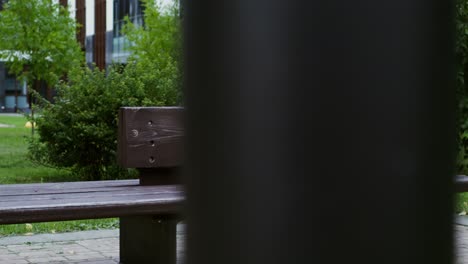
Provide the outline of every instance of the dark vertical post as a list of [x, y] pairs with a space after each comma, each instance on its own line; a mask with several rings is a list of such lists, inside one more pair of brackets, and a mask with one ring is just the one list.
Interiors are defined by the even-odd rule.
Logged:
[[15, 79], [14, 82], [15, 99], [15, 103], [14, 112], [17, 113], [18, 111], [18, 80]]
[[84, 52], [85, 48], [86, 28], [86, 9], [85, 0], [76, 0], [76, 19], [80, 27], [77, 32], [76, 37], [81, 46], [81, 47]]
[[106, 0], [95, 0], [95, 29], [94, 56], [94, 61], [99, 69], [105, 69], [106, 65], [105, 57], [106, 51], [105, 52], [106, 44]]
[[143, 216], [132, 216], [120, 217], [120, 264], [137, 264], [141, 263], [162, 264], [176, 264], [176, 229], [178, 218], [174, 216], [156, 216], [147, 215]]
[[454, 153], [454, 100], [452, 56], [452, 1], [421, 0], [367, 1], [278, 1], [242, 0], [236, 1], [192, 0], [185, 3], [186, 77], [185, 85], [188, 143], [185, 179], [188, 185], [188, 263], [371, 263], [428, 264], [451, 263], [452, 257], [452, 169]]

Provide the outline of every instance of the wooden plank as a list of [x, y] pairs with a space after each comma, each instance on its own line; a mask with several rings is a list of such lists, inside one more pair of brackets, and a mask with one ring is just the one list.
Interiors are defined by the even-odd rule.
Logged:
[[92, 195], [85, 197], [74, 197], [74, 194], [66, 196], [52, 196], [45, 199], [13, 200], [12, 201], [0, 202], [0, 215], [4, 212], [11, 210], [27, 210], [32, 209], [43, 210], [47, 210], [50, 208], [75, 207], [84, 206], [92, 207], [93, 206], [99, 207], [103, 205], [109, 206], [110, 205], [117, 207], [120, 205], [132, 203], [142, 203], [147, 202], [151, 203], [156, 202], [160, 202], [178, 200], [182, 197], [182, 192], [166, 193], [137, 193], [135, 194], [131, 193], [124, 195], [112, 195], [112, 193], [107, 193], [107, 195], [100, 196], [96, 195]]
[[118, 156], [119, 163], [122, 167], [129, 168], [168, 168], [180, 166], [183, 162], [183, 137], [184, 133], [183, 126], [183, 107], [125, 107], [120, 109], [119, 114]]
[[0, 224], [66, 220], [127, 216], [131, 215], [162, 214], [177, 214], [180, 210], [184, 197], [183, 188], [179, 185], [139, 186], [137, 180], [125, 180], [121, 181], [79, 182], [61, 183], [0, 185]]
[[69, 206], [63, 207], [50, 208], [46, 210], [41, 209], [17, 210], [16, 211], [12, 210], [7, 212], [1, 212], [0, 224], [28, 223], [39, 222], [62, 221], [70, 220], [89, 219], [105, 218], [138, 215], [153, 215], [176, 214], [180, 213], [182, 206], [181, 201], [169, 201], [163, 202], [159, 201], [151, 203], [147, 201], [143, 203], [130, 203], [119, 205], [117, 210], [115, 204], [104, 204], [100, 206], [81, 206], [73, 207]]
[[24, 203], [24, 201], [36, 201], [57, 200], [55, 199], [61, 200], [68, 199], [70, 196], [73, 199], [96, 199], [100, 197], [107, 197], [111, 198], [119, 196], [126, 196], [149, 195], [163, 195], [178, 194], [182, 191], [177, 188], [167, 189], [160, 189], [156, 190], [153, 188], [144, 188], [135, 187], [131, 188], [114, 188], [111, 190], [102, 191], [82, 192], [71, 192], [49, 193], [34, 194], [18, 195], [0, 195], [0, 208], [6, 204], [10, 203], [14, 201], [19, 201]]
[[176, 214], [180, 212], [184, 198], [182, 193], [177, 194], [165, 195], [155, 195], [155, 194], [139, 196], [135, 196], [130, 195], [122, 197], [111, 197], [107, 199], [97, 199], [93, 202], [84, 202], [79, 199], [68, 199], [52, 203], [50, 199], [48, 204], [41, 201], [30, 201], [14, 202], [9, 206], [0, 207], [0, 224], [37, 222], [66, 220], [104, 218], [109, 217], [117, 217], [135, 215], [142, 215], [151, 214], [155, 215], [162, 214]]
[[[13, 189], [4, 188], [0, 185], [0, 198], [6, 196], [31, 195], [50, 194], [69, 193], [92, 192], [110, 192], [122, 190], [124, 189], [129, 190], [144, 190], [143, 186], [138, 185], [116, 186], [96, 187], [68, 188], [60, 188], [61, 185], [48, 186], [44, 184], [45, 185], [42, 189], [42, 186], [37, 186], [33, 188], [27, 186], [23, 189], [11, 188]], [[158, 191], [162, 191], [165, 189], [172, 190], [173, 187], [169, 186], [162, 185]]]
[[75, 191], [77, 192], [89, 190], [99, 191], [112, 190], [112, 188], [119, 188], [126, 187], [139, 186], [139, 180], [119, 180], [117, 181], [101, 181], [75, 182], [53, 183], [31, 184], [20, 184], [0, 185], [0, 197], [4, 195], [11, 195], [51, 193], [70, 192]]

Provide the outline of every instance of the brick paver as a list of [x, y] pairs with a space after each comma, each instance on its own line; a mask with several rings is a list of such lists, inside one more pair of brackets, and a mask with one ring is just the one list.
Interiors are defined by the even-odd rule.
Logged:
[[118, 237], [88, 239], [75, 241], [58, 241], [7, 245], [0, 246], [0, 263], [16, 264], [29, 263], [51, 263], [55, 264], [60, 263], [91, 263], [114, 264], [118, 263], [119, 251], [118, 247], [119, 243]]
[[[0, 264], [37, 264], [46, 263], [57, 264], [61, 263], [76, 264], [115, 264], [119, 262], [119, 242], [118, 231], [101, 231], [104, 237], [99, 237], [100, 231], [70, 233], [66, 234], [48, 235], [44, 238], [44, 235], [27, 237], [0, 238]], [[178, 230], [177, 241], [178, 264], [182, 264], [184, 251], [183, 244], [185, 228], [179, 224]], [[74, 241], [69, 238], [76, 238]]]

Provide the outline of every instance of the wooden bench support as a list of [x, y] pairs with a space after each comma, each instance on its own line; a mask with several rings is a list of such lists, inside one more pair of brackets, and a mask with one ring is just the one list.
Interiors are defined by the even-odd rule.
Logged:
[[455, 179], [455, 192], [459, 193], [468, 192], [468, 177], [465, 175], [457, 175]]
[[178, 221], [176, 216], [165, 216], [129, 216], [120, 218], [120, 263], [125, 264], [138, 264], [142, 263], [161, 264], [176, 264], [176, 226]]
[[[140, 186], [150, 186], [172, 185], [180, 183], [180, 169], [183, 159], [183, 134], [182, 119], [183, 109], [179, 107], [170, 107], [148, 108], [130, 107], [120, 109], [119, 116], [120, 123], [118, 139], [118, 161], [121, 166], [127, 168], [137, 168], [140, 173]], [[138, 264], [142, 263], [161, 264], [176, 264], [176, 227], [178, 218], [174, 215], [167, 215], [139, 216], [129, 216], [121, 217], [120, 226], [120, 260], [122, 264]]]

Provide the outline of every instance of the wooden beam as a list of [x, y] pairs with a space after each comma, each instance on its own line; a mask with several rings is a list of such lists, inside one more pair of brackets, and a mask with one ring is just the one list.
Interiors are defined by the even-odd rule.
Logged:
[[94, 61], [97, 67], [102, 70], [106, 68], [106, 13], [107, 15], [106, 8], [106, 0], [95, 0], [95, 29], [94, 52]]
[[77, 31], [76, 37], [78, 42], [79, 42], [81, 47], [84, 52], [85, 48], [86, 28], [86, 7], [85, 0], [76, 0], [76, 18], [77, 22], [80, 26], [80, 27]]

